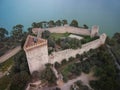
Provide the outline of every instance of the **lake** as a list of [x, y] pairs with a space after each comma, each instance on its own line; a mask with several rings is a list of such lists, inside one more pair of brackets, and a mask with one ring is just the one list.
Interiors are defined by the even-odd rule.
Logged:
[[13, 26], [17, 24], [21, 24], [24, 25], [24, 30], [28, 30], [26, 29], [31, 26], [32, 22], [47, 21], [51, 20], [66, 19], [69, 21], [70, 24], [71, 20], [75, 19], [79, 22], [79, 26], [83, 26], [81, 25], [86, 24], [90, 27], [93, 25], [99, 25], [100, 29], [100, 33], [104, 33], [103, 32], [107, 33], [107, 35], [111, 36], [116, 32], [120, 32], [120, 0], [0, 0], [0, 27], [4, 27], [5, 28], [9, 31], [11, 31]]

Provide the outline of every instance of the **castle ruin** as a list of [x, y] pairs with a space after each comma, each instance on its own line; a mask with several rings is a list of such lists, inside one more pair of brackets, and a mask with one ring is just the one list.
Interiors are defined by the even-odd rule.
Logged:
[[[35, 71], [38, 71], [39, 72], [45, 68], [45, 64], [48, 63], [54, 64], [56, 62], [62, 63], [60, 62], [64, 59], [68, 60], [68, 58], [72, 56], [73, 57], [77, 56], [75, 55], [77, 54], [81, 54], [90, 50], [91, 49], [95, 49], [99, 47], [105, 43], [106, 37], [107, 37], [105, 33], [102, 34], [98, 39], [82, 45], [82, 48], [76, 49], [77, 50], [71, 49], [64, 50], [62, 51], [54, 52], [48, 56], [48, 53], [47, 40], [40, 38], [40, 34], [44, 31], [43, 29], [35, 28], [32, 30], [34, 34], [39, 34], [37, 38], [33, 36], [28, 35], [27, 39], [24, 45], [24, 49], [26, 53], [28, 63], [30, 72], [31, 74]], [[46, 29], [52, 33], [64, 33], [68, 32], [70, 33], [84, 35], [88, 35], [92, 37], [96, 36], [97, 35], [98, 37], [99, 33], [99, 27], [97, 26], [93, 26], [91, 30], [80, 28], [73, 27], [69, 26], [60, 26], [62, 27], [58, 27], [48, 28]]]
[[28, 36], [24, 45], [24, 49], [26, 53], [27, 60], [29, 68], [31, 75], [34, 71], [38, 71], [39, 73], [39, 71], [44, 69], [45, 68], [45, 64], [48, 63], [48, 53], [47, 40], [39, 38], [33, 37], [35, 36], [28, 35]]

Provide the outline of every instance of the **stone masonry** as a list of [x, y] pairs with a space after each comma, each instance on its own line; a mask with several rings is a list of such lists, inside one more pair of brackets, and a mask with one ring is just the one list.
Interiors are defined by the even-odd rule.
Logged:
[[[62, 26], [50, 28], [48, 28], [44, 29], [50, 31], [52, 33], [66, 33], [66, 32], [75, 34], [86, 35], [93, 37], [99, 34], [98, 31], [99, 33], [99, 27], [95, 25], [96, 26], [92, 26], [92, 29], [86, 29], [74, 27], [66, 25], [64, 26]], [[33, 28], [32, 31], [34, 34], [38, 34], [38, 32], [41, 33], [45, 30], [40, 28], [39, 28]]]
[[[30, 72], [31, 72], [31, 75], [34, 71], [38, 71], [38, 72], [44, 69], [45, 68], [45, 64], [48, 63], [54, 64], [56, 62], [62, 63], [60, 62], [64, 59], [67, 59], [71, 57], [71, 56], [74, 57], [77, 55], [75, 54], [81, 54], [90, 50], [91, 49], [95, 49], [99, 47], [103, 44], [104, 44], [107, 36], [103, 33], [104, 34], [100, 35], [100, 38], [96, 40], [90, 42], [83, 45], [82, 44], [82, 48], [74, 50], [75, 49], [69, 49], [57, 52], [53, 52], [52, 54], [48, 56], [48, 53], [47, 40], [40, 38], [41, 37], [36, 37], [28, 35], [27, 39], [24, 45], [24, 49], [26, 53], [28, 63]], [[91, 35], [89, 36], [93, 37], [97, 35], [98, 35], [98, 30], [99, 30], [98, 26], [94, 26], [93, 25], [92, 30], [84, 29], [68, 26], [60, 26], [62, 27], [47, 28], [47, 30], [48, 30], [52, 33], [65, 33], [67, 32], [76, 34], [87, 35]], [[45, 30], [42, 29], [35, 28], [32, 30], [34, 34], [39, 34], [43, 31]]]
[[[28, 64], [31, 75], [34, 71], [38, 71], [39, 72], [45, 68], [45, 64], [48, 63], [48, 53], [47, 40], [41, 39], [42, 38], [37, 38], [33, 36], [29, 35], [27, 38], [26, 43], [25, 41], [24, 49], [26, 53], [27, 59]], [[35, 42], [34, 40], [35, 38]]]

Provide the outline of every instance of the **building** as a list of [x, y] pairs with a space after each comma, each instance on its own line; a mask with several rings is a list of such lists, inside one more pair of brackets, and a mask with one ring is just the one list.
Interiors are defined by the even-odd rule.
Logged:
[[48, 53], [47, 40], [39, 38], [33, 37], [35, 36], [28, 35], [28, 36], [24, 45], [24, 49], [26, 53], [27, 60], [29, 68], [31, 75], [34, 71], [38, 71], [38, 72], [44, 69], [46, 63], [48, 63]]
[[[81, 54], [90, 50], [91, 49], [95, 49], [99, 47], [104, 44], [107, 36], [105, 35], [107, 34], [103, 34], [99, 36], [101, 37], [95, 40], [82, 45], [82, 48], [76, 49], [77, 50], [69, 49], [65, 50], [56, 52], [51, 52], [53, 53], [48, 56], [48, 53], [47, 40], [40, 38], [41, 34], [43, 30], [41, 29], [36, 29], [38, 28], [34, 29], [33, 28], [33, 33], [36, 33], [38, 36], [37, 37], [29, 35], [28, 36], [24, 45], [24, 49], [26, 53], [28, 65], [29, 65], [29, 69], [31, 74], [35, 71], [38, 71], [39, 72], [45, 68], [45, 64], [49, 63], [54, 64], [56, 62], [62, 63], [60, 62], [64, 59], [67, 59], [71, 57], [71, 56], [74, 57], [77, 55], [75, 54]], [[85, 28], [85, 30], [78, 28], [76, 28], [68, 26], [63, 26], [65, 27], [61, 26], [63, 27], [58, 27], [50, 28], [49, 31], [53, 33], [53, 32], [56, 33], [63, 33], [67, 32], [77, 34], [88, 35], [92, 37], [97, 36], [98, 34], [98, 30], [99, 30], [98, 26], [93, 26], [91, 30], [86, 30]], [[73, 36], [77, 38], [79, 37]]]

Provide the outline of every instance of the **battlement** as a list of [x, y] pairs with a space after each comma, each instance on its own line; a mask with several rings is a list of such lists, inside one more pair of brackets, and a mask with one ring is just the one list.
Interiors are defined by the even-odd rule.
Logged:
[[28, 36], [24, 45], [24, 49], [25, 51], [36, 48], [37, 47], [44, 46], [42, 45], [47, 45], [47, 40], [35, 37], [35, 36], [28, 35]]

